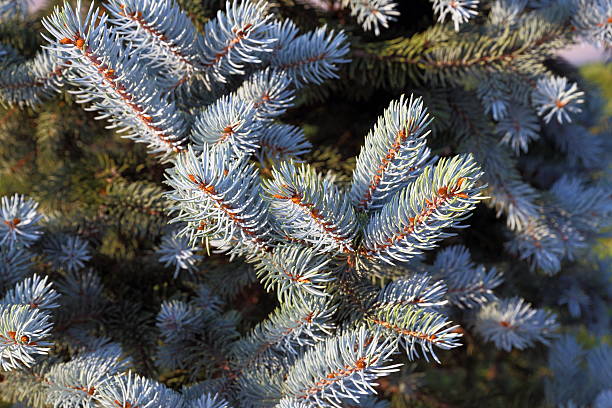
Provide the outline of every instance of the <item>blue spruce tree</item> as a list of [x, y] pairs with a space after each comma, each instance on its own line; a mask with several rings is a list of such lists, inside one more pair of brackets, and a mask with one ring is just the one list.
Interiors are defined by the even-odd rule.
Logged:
[[[600, 119], [603, 102], [598, 90], [555, 54], [580, 39], [608, 49], [612, 43], [612, 4], [607, 0], [424, 0], [402, 4], [391, 0], [283, 1], [116, 0], [54, 3], [34, 12], [28, 1], [0, 1], [0, 157], [0, 400], [31, 408], [249, 408], [511, 406], [609, 407], [612, 400], [612, 352], [609, 345], [612, 267], [593, 251], [612, 216], [609, 118]], [[491, 383], [501, 390], [497, 396], [486, 396]]]

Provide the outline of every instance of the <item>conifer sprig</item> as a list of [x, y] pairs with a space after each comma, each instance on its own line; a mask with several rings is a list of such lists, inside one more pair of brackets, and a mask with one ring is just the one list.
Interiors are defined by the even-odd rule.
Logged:
[[519, 298], [512, 298], [503, 300], [485, 306], [479, 311], [476, 322], [476, 328], [486, 340], [494, 342], [496, 346], [509, 352], [512, 348], [524, 349], [537, 341], [547, 344], [549, 338], [554, 337], [554, 332], [558, 326], [555, 315], [543, 310], [532, 308], [530, 304]]
[[272, 239], [270, 223], [268, 219], [267, 207], [260, 195], [260, 186], [257, 171], [251, 164], [242, 159], [232, 160], [227, 150], [217, 149], [203, 145], [204, 149], [198, 156], [191, 148], [176, 158], [176, 167], [169, 170], [167, 184], [174, 190], [167, 196], [178, 203], [173, 210], [177, 213], [172, 221], [187, 223], [182, 231], [190, 237], [190, 242], [194, 243], [198, 240], [213, 240], [216, 247], [228, 249], [240, 242], [250, 243], [261, 250], [268, 251], [272, 250]]
[[22, 245], [27, 247], [39, 239], [42, 233], [37, 223], [43, 218], [37, 211], [38, 203], [21, 195], [15, 195], [11, 197], [2, 197], [0, 203], [0, 244], [9, 248]]
[[14, 304], [0, 304], [0, 367], [4, 370], [8, 371], [32, 366], [36, 361], [36, 356], [47, 354], [53, 344], [46, 340], [51, 336], [52, 323], [50, 321], [50, 315], [44, 311], [37, 308], [33, 308], [28, 305]]
[[430, 155], [430, 151], [426, 146], [426, 139], [429, 134], [427, 127], [431, 121], [422, 100], [411, 95], [409, 101], [402, 95], [398, 101], [392, 102], [366, 138], [365, 144], [358, 157], [351, 188], [351, 197], [355, 206], [360, 209], [369, 210], [378, 210], [399, 190], [405, 186], [421, 172]]
[[391, 199], [378, 213], [374, 214], [365, 229], [363, 244], [359, 251], [364, 257], [377, 259], [390, 264], [406, 261], [425, 250], [431, 248], [440, 240], [451, 235], [443, 229], [452, 226], [456, 227], [483, 197], [479, 191], [483, 188], [476, 184], [482, 173], [471, 155], [449, 159], [443, 159], [433, 168], [426, 168], [420, 176]]
[[60, 91], [64, 83], [69, 65], [64, 63], [49, 50], [41, 49], [33, 59], [23, 61], [19, 58], [15, 58], [12, 62], [10, 57], [4, 55], [0, 75], [0, 99], [4, 104], [12, 105], [36, 107], [43, 101], [51, 97]]
[[[287, 378], [285, 387], [287, 394], [296, 400], [340, 407], [341, 398], [348, 398], [359, 402], [359, 397], [365, 393], [372, 393], [375, 379], [388, 375], [395, 371], [397, 366], [390, 364], [390, 358], [394, 348], [390, 342], [382, 339], [378, 333], [368, 333], [363, 327], [327, 340], [305, 354], [290, 370]], [[327, 358], [321, 359], [321, 354]]]
[[159, 71], [161, 75], [167, 77], [172, 86], [183, 77], [196, 70], [199, 54], [199, 46], [202, 41], [201, 36], [183, 10], [173, 1], [110, 0], [104, 5], [111, 15], [109, 20], [116, 28], [117, 32], [128, 40], [133, 52], [137, 52], [144, 63]]
[[272, 253], [262, 256], [255, 268], [266, 289], [270, 291], [274, 290], [281, 301], [292, 303], [297, 299], [302, 300], [310, 295], [319, 296], [326, 296], [325, 287], [327, 283], [334, 280], [329, 263], [330, 259], [321, 255], [314, 249], [297, 244], [278, 245]]
[[51, 16], [43, 20], [43, 24], [51, 35], [49, 49], [66, 61], [70, 62], [72, 68], [79, 75], [71, 78], [71, 82], [79, 87], [76, 93], [78, 102], [90, 104], [89, 109], [101, 111], [101, 118], [108, 118], [113, 128], [119, 128], [127, 132], [125, 137], [147, 144], [152, 153], [168, 154], [182, 150], [186, 129], [186, 124], [182, 115], [175, 106], [162, 95], [152, 78], [135, 56], [131, 56], [116, 32], [107, 26], [108, 15], [104, 14], [98, 19], [98, 11], [92, 4], [84, 19], [79, 15], [80, 3], [77, 3], [77, 13], [68, 4], [61, 9], [57, 8]]
[[318, 174], [308, 165], [297, 165], [291, 162], [283, 162], [276, 168], [272, 170], [272, 179], [264, 183], [264, 190], [276, 223], [280, 226], [281, 232], [293, 239], [302, 240], [316, 246], [324, 251], [336, 250], [346, 252], [353, 252], [353, 240], [356, 234], [357, 221], [355, 213], [346, 194], [340, 190], [334, 185], [333, 181]]

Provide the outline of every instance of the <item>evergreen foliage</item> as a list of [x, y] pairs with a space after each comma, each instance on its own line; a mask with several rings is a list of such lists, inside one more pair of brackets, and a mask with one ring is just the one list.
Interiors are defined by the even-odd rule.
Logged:
[[612, 402], [612, 350], [610, 346], [612, 271], [609, 259], [597, 259], [593, 249], [612, 219], [610, 119], [600, 117], [605, 102], [596, 89], [555, 53], [581, 39], [609, 48], [612, 43], [610, 0], [423, 0], [402, 3], [390, 0], [279, 0], [123, 0], [52, 2], [35, 14], [27, 10], [28, 2], [0, 0], [0, 400], [35, 408], [249, 408], [509, 406], [609, 407]]

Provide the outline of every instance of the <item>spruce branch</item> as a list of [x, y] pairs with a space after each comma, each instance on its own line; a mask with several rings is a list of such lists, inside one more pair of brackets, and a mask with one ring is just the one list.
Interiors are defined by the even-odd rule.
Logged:
[[258, 64], [262, 62], [260, 55], [271, 52], [276, 39], [271, 35], [269, 30], [271, 15], [268, 14], [266, 4], [261, 1], [236, 1], [227, 2], [225, 12], [219, 11], [215, 19], [208, 22], [204, 28], [204, 33], [215, 33], [204, 37], [200, 44], [200, 62], [204, 67], [204, 73], [209, 80], [225, 83], [230, 75], [245, 75], [246, 64]]
[[326, 283], [334, 280], [329, 263], [330, 259], [318, 254], [319, 251], [300, 245], [292, 244], [278, 245], [271, 253], [262, 255], [255, 267], [257, 273], [262, 283], [268, 291], [275, 291], [279, 299], [284, 302], [293, 303], [297, 300], [303, 301], [311, 296], [327, 297], [325, 290]]
[[203, 145], [203, 150], [198, 156], [191, 148], [177, 157], [175, 167], [167, 171], [167, 184], [173, 189], [167, 196], [181, 205], [175, 205], [173, 222], [185, 222], [186, 226], [181, 229], [182, 234], [189, 235], [192, 245], [197, 239], [208, 240], [220, 250], [227, 250], [239, 242], [247, 243], [260, 251], [271, 251], [273, 242], [265, 203], [259, 194], [260, 188], [257, 170], [245, 160], [231, 160], [228, 152]]
[[585, 101], [581, 98], [585, 93], [578, 90], [577, 84], [574, 83], [568, 84], [566, 78], [560, 77], [551, 77], [549, 78], [542, 78], [538, 81], [533, 93], [533, 102], [537, 109], [539, 116], [543, 116], [545, 122], [549, 122], [554, 115], [559, 123], [563, 123], [563, 121], [571, 122], [570, 113], [578, 113], [582, 111], [577, 105], [581, 104]]
[[503, 274], [492, 267], [488, 272], [483, 265], [477, 266], [472, 262], [470, 252], [466, 247], [460, 246], [451, 246], [439, 251], [434, 263], [434, 268], [436, 275], [443, 279], [448, 287], [447, 293], [447, 297], [450, 303], [460, 308], [476, 308], [493, 301], [498, 300], [492, 291], [503, 282]]
[[45, 100], [59, 92], [65, 81], [66, 72], [69, 67], [69, 63], [64, 63], [48, 50], [42, 48], [33, 59], [22, 61], [18, 60], [7, 63], [3, 61], [2, 71], [0, 71], [0, 101], [9, 106], [24, 106], [37, 107]]
[[429, 362], [429, 354], [439, 363], [441, 363], [434, 351], [434, 347], [446, 350], [460, 346], [459, 340], [461, 333], [457, 331], [458, 325], [452, 325], [444, 315], [407, 303], [405, 304], [387, 305], [383, 304], [367, 314], [367, 321], [374, 328], [379, 328], [386, 331], [387, 336], [397, 339], [399, 343], [405, 350], [410, 360], [419, 357], [419, 347], [424, 358]]
[[102, 386], [96, 399], [100, 405], [105, 408], [130, 407], [139, 407], [172, 406], [181, 402], [176, 394], [162, 385], [156, 382], [138, 375], [130, 371], [128, 373], [115, 376], [108, 381]]
[[21, 1], [23, 0], [4, 0], [0, 5], [0, 19], [4, 24], [6, 20], [15, 19], [23, 19], [27, 16], [28, 8], [33, 1], [29, 0]]
[[403, 95], [398, 101], [392, 102], [366, 138], [365, 144], [358, 157], [351, 188], [351, 197], [354, 205], [361, 209], [368, 210], [378, 210], [399, 190], [410, 183], [421, 172], [429, 157], [430, 151], [426, 146], [426, 138], [429, 134], [427, 127], [431, 121], [421, 98], [414, 99], [412, 94], [408, 102]]
[[295, 86], [300, 87], [308, 83], [321, 84], [326, 80], [338, 78], [338, 64], [350, 62], [346, 57], [349, 50], [345, 33], [341, 31], [328, 30], [325, 26], [318, 28], [314, 31], [297, 36], [297, 31], [291, 24], [282, 26], [278, 34], [286, 37], [279, 37], [278, 43], [275, 47], [270, 59], [270, 65], [281, 72], [285, 72], [293, 82]]
[[597, 0], [593, 1], [585, 0], [578, 0], [577, 9], [572, 18], [572, 22], [579, 34], [591, 42], [598, 46], [609, 47], [612, 43], [612, 24], [611, 20], [612, 12], [612, 5], [605, 0]]
[[299, 357], [312, 346], [323, 341], [333, 333], [335, 326], [332, 322], [335, 310], [328, 300], [311, 297], [305, 297], [303, 300], [284, 304], [273, 312], [268, 319], [260, 323], [245, 337], [232, 346], [235, 363], [241, 373], [254, 365], [277, 359], [284, 361], [292, 361]]
[[60, 407], [79, 406], [93, 408], [101, 395], [100, 391], [113, 376], [126, 368], [128, 361], [124, 361], [120, 358], [121, 350], [116, 348], [80, 355], [67, 362], [52, 365], [43, 380], [47, 387], [47, 402]]
[[30, 270], [33, 265], [32, 259], [33, 255], [25, 250], [24, 248], [4, 245], [0, 245], [0, 287], [3, 293], [9, 288], [18, 282], [21, 281]]
[[[301, 401], [340, 407], [341, 398], [349, 398], [357, 403], [362, 395], [374, 393], [374, 382], [377, 378], [388, 375], [397, 370], [397, 365], [390, 365], [389, 361], [394, 348], [391, 342], [382, 339], [378, 333], [369, 333], [362, 327], [342, 334], [327, 340], [308, 352], [291, 367], [283, 391], [290, 397]], [[320, 359], [320, 355], [325, 355], [326, 359]]]
[[433, 248], [438, 241], [451, 235], [442, 229], [452, 226], [457, 227], [459, 222], [466, 218], [466, 213], [474, 208], [478, 201], [483, 199], [479, 192], [483, 187], [475, 185], [482, 173], [470, 154], [449, 159], [441, 159], [435, 168], [429, 167], [423, 170], [422, 174], [409, 185], [399, 192], [377, 213], [373, 215], [365, 229], [363, 244], [358, 253], [367, 258], [374, 258], [390, 264], [406, 261], [425, 250]]
[[256, 114], [257, 119], [264, 121], [272, 120], [283, 114], [290, 107], [291, 107], [295, 97], [295, 90], [291, 87], [292, 83], [286, 73], [280, 72], [270, 68], [257, 71], [247, 78], [238, 89], [233, 97], [253, 104]]
[[492, 73], [511, 73], [535, 84], [536, 78], [549, 72], [543, 64], [546, 58], [569, 43], [571, 31], [569, 24], [561, 25], [551, 22], [548, 17], [532, 14], [525, 17], [515, 29], [501, 31], [496, 27], [488, 27], [484, 30], [468, 30], [456, 34], [448, 28], [436, 25], [424, 32], [409, 38], [402, 37], [377, 43], [355, 44], [353, 54], [355, 58], [350, 70], [350, 75], [362, 83], [373, 81], [379, 86], [395, 89], [404, 89], [407, 84], [415, 82], [443, 86], [463, 85], [473, 77], [484, 79]]
[[264, 181], [263, 186], [266, 198], [270, 203], [270, 210], [282, 234], [297, 240], [301, 240], [314, 245], [321, 251], [339, 251], [349, 253], [353, 251], [353, 240], [356, 234], [356, 216], [347, 195], [338, 188], [331, 180], [320, 175], [311, 167], [307, 165], [298, 165], [291, 162], [282, 162], [278, 167], [272, 169], [272, 179]]
[[540, 309], [533, 308], [522, 299], [515, 297], [486, 305], [477, 313], [476, 328], [485, 340], [494, 342], [497, 347], [508, 352], [513, 348], [523, 349], [531, 346], [537, 341], [548, 344], [548, 339], [554, 336], [554, 332], [558, 326], [555, 315]]
[[201, 256], [196, 254], [196, 250], [190, 246], [188, 240], [184, 237], [178, 235], [178, 233], [173, 231], [163, 236], [162, 241], [156, 251], [159, 258], [159, 262], [164, 264], [166, 267], [173, 266], [174, 268], [173, 276], [176, 278], [181, 270], [192, 272], [197, 268], [197, 264], [202, 258]]
[[227, 149], [236, 157], [253, 154], [259, 147], [259, 142], [261, 122], [256, 119], [256, 112], [254, 104], [232, 96], [221, 97], [196, 117], [190, 139], [195, 149], [202, 150], [206, 144], [219, 149]]
[[208, 393], [201, 396], [190, 404], [188, 408], [231, 408], [228, 402], [223, 399], [216, 394], [214, 395]]
[[0, 368], [8, 371], [32, 366], [36, 362], [35, 355], [45, 355], [51, 348], [52, 344], [46, 340], [51, 334], [52, 324], [50, 320], [50, 316], [46, 311], [26, 305], [0, 303]]
[[102, 111], [100, 118], [109, 118], [111, 128], [119, 128], [128, 132], [125, 137], [147, 144], [152, 153], [162, 153], [166, 155], [183, 150], [184, 136], [186, 125], [184, 119], [173, 103], [167, 100], [155, 85], [155, 81], [139, 63], [137, 58], [131, 57], [115, 32], [107, 26], [108, 15], [104, 14], [97, 20], [98, 11], [93, 8], [93, 2], [84, 19], [79, 15], [80, 1], [76, 11], [66, 4], [63, 9], [57, 8], [51, 16], [43, 20], [43, 24], [52, 37], [45, 37], [52, 43], [48, 48], [64, 60], [70, 62], [73, 70], [79, 73], [77, 77], [71, 78], [71, 82], [80, 87], [75, 92], [79, 103], [91, 103], [89, 109]]
[[398, 5], [395, 1], [391, 0], [342, 0], [341, 4], [345, 7], [349, 7], [351, 11], [351, 15], [354, 16], [365, 31], [373, 31], [377, 37], [380, 33], [380, 27], [389, 28], [389, 22], [396, 20], [400, 13], [396, 9]]
[[89, 243], [78, 236], [61, 234], [57, 234], [47, 238], [44, 243], [45, 248], [43, 250], [47, 257], [54, 266], [59, 269], [64, 269], [67, 271], [77, 271], [85, 267], [85, 263], [91, 259]]
[[22, 245], [27, 247], [39, 239], [42, 233], [38, 224], [42, 217], [37, 211], [38, 203], [24, 196], [15, 194], [13, 197], [3, 196], [0, 202], [0, 245], [10, 247]]
[[[19, 4], [0, 0], [1, 37], [8, 45], [0, 45], [0, 100], [9, 107], [0, 123], [0, 154], [6, 163], [0, 187], [7, 191], [35, 190], [46, 216], [26, 196], [6, 196], [0, 203], [0, 355], [0, 367], [11, 372], [0, 377], [0, 395], [37, 407], [82, 408], [387, 407], [373, 396], [378, 390], [387, 397], [415, 391], [411, 369], [378, 385], [376, 380], [397, 370], [396, 353], [439, 361], [440, 351], [457, 348], [463, 335], [468, 335], [468, 360], [449, 361], [450, 369], [462, 364], [470, 384], [487, 348], [520, 349], [552, 339], [561, 322], [566, 332], [584, 326], [596, 336], [609, 331], [606, 305], [612, 294], [608, 263], [592, 261], [589, 253], [602, 228], [609, 226], [612, 209], [605, 159], [607, 127], [596, 122], [602, 105], [592, 88], [556, 54], [583, 34], [599, 44], [609, 42], [608, 5], [603, 0], [526, 1], [431, 0], [440, 23], [424, 29], [430, 18], [399, 17], [400, 2], [388, 0], [297, 0], [306, 7], [286, 8], [293, 0], [271, 3], [259, 0], [108, 0], [102, 11], [64, 4], [43, 20], [50, 43], [37, 53], [30, 23], [7, 17]], [[612, 375], [612, 350], [603, 343], [588, 350], [569, 340], [554, 345], [547, 395], [550, 404], [595, 406], [607, 403]], [[409, 90], [420, 96], [401, 96], [387, 107], [366, 137], [350, 180], [353, 159], [344, 160], [344, 150], [319, 148], [307, 164], [309, 150], [337, 129], [343, 133], [337, 144], [351, 153], [367, 117], [356, 118], [368, 109], [353, 105], [359, 96], [376, 103]], [[129, 138], [146, 144], [161, 157], [147, 157], [140, 148], [125, 156], [123, 142], [108, 142], [93, 124], [94, 116], [73, 111], [72, 95]], [[516, 297], [498, 299], [497, 291], [506, 276], [505, 292], [537, 289], [541, 310]], [[476, 230], [453, 235], [487, 193], [492, 198], [477, 213]], [[511, 375], [526, 375], [539, 361], [526, 350]], [[466, 316], [486, 342], [477, 343], [458, 326]], [[44, 102], [62, 86], [68, 91], [56, 105]], [[377, 36], [394, 20], [401, 21], [381, 41]], [[201, 245], [216, 252], [201, 265]], [[442, 406], [420, 390], [416, 399]], [[526, 277], [528, 267], [548, 275]], [[75, 217], [62, 213], [83, 203]], [[69, 186], [68, 206], [64, 202], [63, 186]], [[346, 35], [372, 30], [361, 38]], [[167, 192], [157, 184], [164, 175]], [[426, 255], [439, 244], [445, 249]]]
[[447, 15], [450, 15], [450, 17], [453, 22], [455, 31], [459, 31], [459, 26], [467, 21], [474, 16], [478, 14], [477, 7], [479, 3], [479, 0], [430, 0], [433, 4], [433, 9], [436, 14], [438, 14], [438, 22], [444, 23]]
[[133, 52], [138, 53], [143, 62], [155, 69], [172, 84], [181, 79], [183, 75], [189, 75], [198, 69], [196, 65], [199, 57], [199, 45], [202, 39], [190, 19], [174, 0], [153, 1], [149, 0], [111, 0], [106, 3], [106, 8], [111, 15], [109, 22], [116, 26], [116, 31], [123, 37], [128, 39]]
[[7, 291], [1, 303], [7, 305], [21, 305], [30, 307], [32, 309], [47, 310], [59, 307], [59, 304], [55, 302], [59, 298], [59, 294], [52, 288], [52, 283], [48, 281], [48, 277], [41, 278], [36, 274], [31, 277], [24, 280], [19, 283], [12, 289]]
[[297, 163], [301, 161], [300, 156], [308, 153], [312, 150], [312, 145], [306, 138], [302, 129], [296, 126], [283, 124], [272, 124], [262, 128], [259, 143], [261, 147], [257, 155], [261, 163], [268, 159], [276, 163], [286, 160], [292, 160]]
[[375, 302], [376, 307], [392, 308], [397, 306], [408, 305], [413, 305], [418, 307], [434, 309], [445, 305], [448, 301], [444, 299], [447, 289], [445, 284], [441, 281], [432, 281], [432, 276], [426, 273], [418, 273], [406, 278], [401, 278], [393, 281], [388, 284], [379, 292]]
[[528, 146], [530, 142], [539, 139], [540, 135], [540, 126], [537, 117], [532, 110], [520, 105], [514, 105], [509, 108], [506, 116], [497, 123], [496, 130], [502, 137], [501, 142], [509, 145], [517, 154], [528, 151]]

